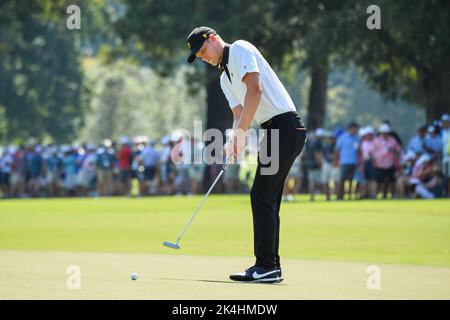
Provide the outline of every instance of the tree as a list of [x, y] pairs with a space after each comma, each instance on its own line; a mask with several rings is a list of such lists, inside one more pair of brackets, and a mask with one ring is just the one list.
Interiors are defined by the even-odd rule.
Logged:
[[64, 17], [51, 16], [46, 3], [38, 1], [7, 1], [0, 4], [0, 17], [2, 32], [0, 36], [0, 110], [3, 109], [5, 128], [0, 139], [6, 142], [15, 139], [24, 140], [30, 137], [34, 137], [38, 139], [49, 138], [59, 142], [74, 138], [76, 129], [79, 123], [82, 112], [81, 100], [82, 90], [82, 74], [79, 57], [80, 53], [79, 39], [76, 32], [67, 32]]
[[[355, 52], [354, 58], [358, 65], [364, 69], [371, 84], [391, 99], [403, 98], [425, 107], [428, 121], [435, 119], [450, 109], [450, 58], [450, 2], [441, 0], [433, 0], [427, 1], [414, 0], [410, 1], [381, 1], [377, 3], [381, 10], [381, 30], [369, 30], [363, 27], [356, 29], [355, 37], [358, 41], [353, 41], [349, 49]], [[364, 26], [367, 15], [355, 16], [355, 21], [359, 26]], [[360, 12], [366, 8], [364, 2], [357, 2], [354, 9]]]
[[[338, 1], [286, 0], [277, 1], [272, 17], [272, 21], [268, 26], [273, 30], [267, 34], [277, 34], [275, 45], [279, 49], [273, 51], [277, 60], [284, 61], [284, 65], [289, 64], [297, 64], [309, 71], [311, 78], [308, 103], [308, 128], [313, 129], [324, 126], [327, 112], [326, 103], [328, 76], [330, 69], [330, 65], [349, 61], [343, 52], [349, 41], [352, 41], [352, 33], [348, 28], [348, 12], [351, 11], [352, 5], [350, 1]], [[274, 42], [270, 39], [266, 41]]]
[[80, 133], [79, 142], [101, 143], [106, 138], [117, 140], [122, 134], [131, 137], [146, 135], [153, 139], [157, 139], [165, 135], [170, 134], [177, 128], [192, 130], [193, 120], [203, 120], [204, 103], [199, 103], [197, 99], [189, 95], [184, 78], [188, 72], [186, 67], [180, 69], [171, 77], [162, 77], [155, 73], [152, 69], [134, 64], [125, 60], [121, 60], [107, 65], [101, 64], [98, 59], [88, 64], [92, 67], [86, 68], [86, 77], [89, 82], [95, 84], [91, 97], [90, 109], [85, 112], [85, 125]]

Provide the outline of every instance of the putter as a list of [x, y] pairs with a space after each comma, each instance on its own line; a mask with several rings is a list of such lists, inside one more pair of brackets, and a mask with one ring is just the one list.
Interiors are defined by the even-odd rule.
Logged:
[[186, 231], [201, 207], [205, 201], [207, 197], [214, 187], [224, 172], [226, 168], [228, 165], [228, 158], [223, 165], [218, 175], [208, 191], [197, 208], [184, 228], [181, 234], [180, 235], [177, 239], [176, 243], [168, 242], [163, 242], [163, 245], [170, 248], [175, 249], [180, 249], [180, 247], [179, 243]]

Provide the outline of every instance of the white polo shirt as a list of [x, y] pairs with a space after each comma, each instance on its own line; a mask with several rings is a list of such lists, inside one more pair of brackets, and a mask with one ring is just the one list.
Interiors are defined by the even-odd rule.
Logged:
[[259, 105], [255, 114], [254, 119], [258, 124], [262, 123], [279, 114], [291, 111], [296, 111], [295, 105], [281, 82], [266, 60], [255, 46], [248, 42], [243, 40], [237, 40], [230, 46], [227, 66], [230, 74], [231, 82], [224, 71], [220, 78], [220, 84], [231, 109], [239, 105], [244, 106], [244, 102], [247, 89], [246, 85], [242, 80], [246, 73], [258, 72], [262, 89], [262, 93]]

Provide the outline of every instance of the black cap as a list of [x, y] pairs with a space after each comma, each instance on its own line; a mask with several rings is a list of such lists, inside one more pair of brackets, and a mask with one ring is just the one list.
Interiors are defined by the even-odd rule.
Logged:
[[188, 63], [192, 63], [195, 59], [196, 57], [195, 55], [197, 52], [202, 46], [205, 40], [208, 39], [211, 34], [217, 34], [216, 31], [211, 28], [203, 26], [194, 29], [189, 35], [187, 39], [187, 44], [190, 50], [191, 50], [190, 54], [187, 59]]
[[357, 128], [360, 126], [355, 122], [350, 122], [347, 127], [348, 128]]

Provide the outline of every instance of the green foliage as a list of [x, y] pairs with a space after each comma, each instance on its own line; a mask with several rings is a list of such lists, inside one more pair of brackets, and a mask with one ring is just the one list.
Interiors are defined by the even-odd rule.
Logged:
[[394, 129], [406, 143], [415, 133], [417, 128], [426, 122], [424, 109], [400, 100], [394, 101], [388, 100], [377, 91], [370, 87], [362, 74], [354, 66], [345, 70], [335, 70], [330, 75], [329, 87], [327, 93], [329, 117], [327, 117], [326, 126], [330, 128], [338, 127], [345, 128], [348, 123], [354, 120], [363, 126], [370, 125], [376, 128], [380, 125], [383, 120], [389, 119]]
[[[28, 140], [31, 136], [36, 140], [50, 140], [61, 143], [73, 141], [83, 124], [83, 113], [89, 102], [89, 94], [91, 89], [85, 81], [81, 64], [83, 54], [97, 54], [101, 47], [106, 48], [120, 44], [111, 25], [122, 9], [116, 0], [96, 0], [73, 2], [68, 0], [46, 1], [8, 1], [0, 3], [0, 25], [2, 29], [0, 41], [0, 141], [7, 142]], [[70, 30], [66, 28], [67, 7], [72, 4], [78, 4], [81, 12], [81, 30]]]
[[[341, 68], [335, 65], [331, 69], [329, 77], [327, 93], [327, 115], [324, 125], [326, 129], [334, 129], [338, 127], [345, 128], [348, 123], [353, 120], [364, 126], [371, 125], [376, 128], [386, 119], [390, 120], [395, 130], [406, 143], [414, 135], [417, 128], [425, 123], [425, 110], [416, 105], [400, 100], [388, 100], [378, 91], [374, 89], [368, 84], [364, 74], [353, 65], [348, 68]], [[308, 90], [311, 82], [309, 73], [297, 65], [288, 69], [284, 68], [280, 75], [281, 79], [297, 107], [303, 119], [307, 118]]]
[[[89, 0], [78, 1], [82, 15], [82, 30], [72, 32], [66, 28], [66, 9], [72, 2], [68, 0], [9, 0], [0, 2], [0, 142], [23, 141], [30, 137], [65, 142], [75, 139], [87, 116], [83, 113], [89, 105], [90, 95], [97, 90], [95, 81], [105, 82], [100, 79], [85, 79], [81, 65], [82, 58], [95, 55], [102, 62], [112, 64], [118, 60], [125, 60], [149, 67], [164, 77], [173, 76], [185, 62], [187, 54], [186, 36], [194, 26], [208, 25], [216, 29], [227, 43], [242, 39], [254, 42], [278, 73], [293, 74], [289, 69], [309, 71], [312, 65], [326, 61], [331, 66], [350, 68], [354, 63], [364, 74], [364, 80], [390, 100], [403, 99], [426, 108], [428, 120], [450, 109], [450, 6], [448, 1], [440, 0], [380, 1], [376, 3], [381, 9], [381, 30], [368, 30], [366, 25], [368, 1], [300, 0], [234, 0], [212, 3], [206, 0]], [[195, 63], [185, 75], [188, 94], [194, 96], [206, 86], [210, 89], [213, 77], [205, 76], [206, 69], [203, 63]], [[307, 105], [308, 90], [301, 86], [298, 78], [292, 76], [286, 84], [300, 106]], [[207, 105], [208, 115], [222, 105], [223, 97]], [[327, 104], [333, 114], [327, 121], [334, 124], [337, 110], [354, 107], [349, 106], [336, 109], [332, 104]], [[390, 103], [380, 100], [373, 105], [386, 104], [393, 108]], [[218, 90], [211, 90], [210, 95], [217, 95]], [[125, 82], [113, 84], [126, 87]]]
[[[348, 43], [347, 50], [353, 61], [364, 70], [371, 85], [390, 99], [401, 98], [426, 107], [428, 120], [435, 118], [450, 108], [450, 94], [448, 90], [450, 83], [450, 62], [448, 58], [450, 54], [450, 6], [448, 1], [433, 0], [429, 1], [415, 0], [411, 1], [380, 1], [376, 3], [381, 9], [381, 30], [370, 30], [364, 28], [367, 15], [354, 15], [356, 24], [363, 27], [355, 29], [354, 40]], [[355, 12], [362, 12], [369, 5], [369, 1], [357, 1], [354, 6]]]
[[369, 16], [366, 12], [367, 7], [373, 3], [369, 1], [340, 1], [282, 0], [277, 3], [270, 28], [276, 32], [277, 45], [280, 50], [274, 52], [279, 60], [288, 58], [290, 63], [300, 63], [304, 66], [308, 66], [326, 56], [330, 57], [330, 63], [348, 67], [354, 63], [364, 71], [367, 81], [387, 98], [393, 100], [399, 98], [404, 99], [427, 108], [428, 119], [438, 116], [450, 107], [450, 94], [448, 90], [450, 83], [450, 40], [450, 5], [448, 1], [437, 0], [427, 1], [418, 0], [410, 1], [379, 1], [375, 4], [381, 8], [381, 30], [369, 30], [366, 25], [366, 20]]
[[7, 141], [14, 139], [24, 140], [31, 136], [39, 139], [50, 138], [57, 142], [73, 139], [82, 111], [81, 99], [82, 95], [82, 73], [79, 62], [80, 52], [80, 39], [76, 31], [70, 33], [66, 27], [63, 0], [53, 4], [52, 8], [58, 7], [59, 12], [49, 8], [49, 2], [33, 1], [9, 1], [0, 5], [0, 17], [2, 32], [0, 39], [0, 106], [4, 110], [3, 115], [4, 130], [0, 131], [0, 140]]
[[82, 130], [79, 137], [80, 142], [89, 142], [98, 143], [107, 138], [116, 139], [123, 135], [127, 135], [131, 137], [139, 135], [146, 135], [153, 139], [157, 139], [162, 136], [170, 133], [177, 128], [183, 128], [193, 132], [193, 120], [202, 120], [204, 116], [204, 103], [203, 90], [195, 96], [190, 95], [185, 85], [185, 77], [190, 73], [186, 68], [179, 68], [174, 76], [167, 78], [163, 78], [150, 69], [133, 64], [126, 61], [119, 61], [113, 64], [105, 65], [97, 65], [86, 70], [87, 81], [91, 82], [93, 89], [90, 108], [85, 115], [85, 121], [86, 125]]

